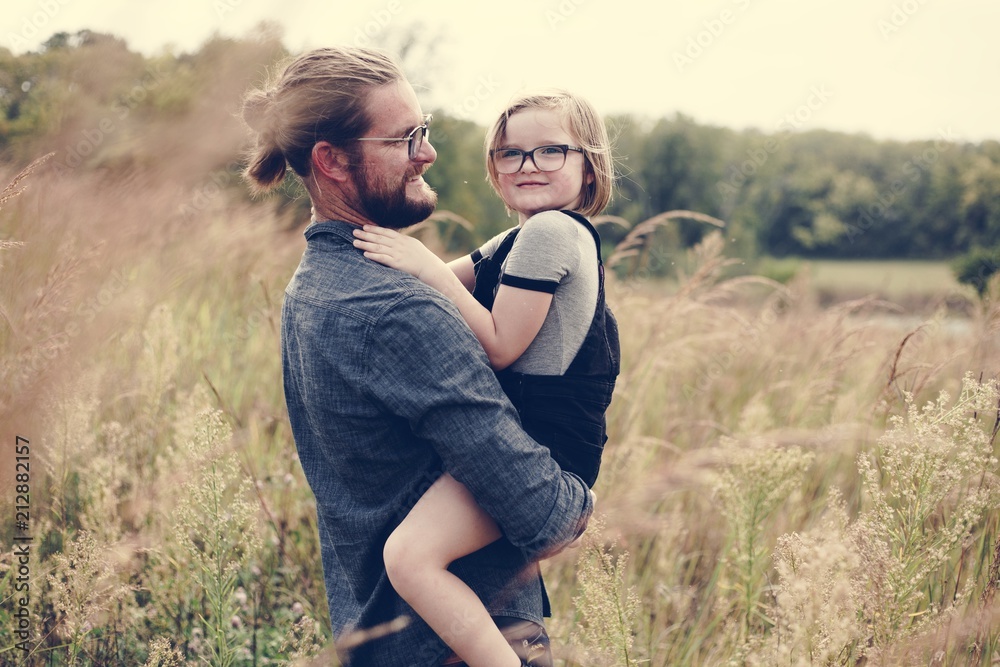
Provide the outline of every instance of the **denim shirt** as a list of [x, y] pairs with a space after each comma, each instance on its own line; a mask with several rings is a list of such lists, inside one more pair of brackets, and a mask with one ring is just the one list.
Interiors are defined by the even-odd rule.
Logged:
[[[542, 592], [534, 560], [571, 542], [582, 530], [593, 508], [590, 494], [580, 478], [559, 468], [546, 449], [524, 434], [516, 412], [500, 388], [483, 349], [450, 300], [413, 277], [364, 258], [352, 245], [354, 225], [337, 221], [314, 222], [306, 229], [307, 249], [286, 291], [282, 312], [282, 352], [284, 388], [292, 430], [303, 470], [316, 498], [319, 537], [331, 622], [341, 659], [353, 666], [439, 665], [448, 652], [444, 644], [391, 588], [381, 559], [385, 540], [443, 469], [462, 482], [501, 528], [505, 538], [452, 564], [451, 569], [475, 591], [492, 615], [517, 617], [542, 623]], [[462, 632], [461, 619], [456, 619], [454, 632]]]

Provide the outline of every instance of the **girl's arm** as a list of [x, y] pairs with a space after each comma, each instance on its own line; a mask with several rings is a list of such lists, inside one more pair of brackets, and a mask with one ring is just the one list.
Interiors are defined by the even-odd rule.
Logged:
[[470, 255], [465, 255], [446, 264], [470, 293], [473, 291], [475, 284], [474, 264]]
[[[409, 273], [442, 293], [457, 306], [461, 314], [483, 347], [494, 370], [501, 370], [520, 357], [538, 333], [547, 315], [553, 294], [501, 285], [497, 293], [492, 312], [481, 305], [473, 296], [460, 276], [416, 239], [392, 230], [366, 224], [363, 229], [354, 231], [356, 247], [363, 250], [366, 257], [386, 265]], [[465, 256], [466, 278], [471, 272], [471, 258]]]

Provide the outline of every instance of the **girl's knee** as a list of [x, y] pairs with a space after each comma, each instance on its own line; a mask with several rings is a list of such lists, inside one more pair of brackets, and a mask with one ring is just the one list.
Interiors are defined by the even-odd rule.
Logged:
[[395, 585], [414, 564], [408, 561], [409, 552], [406, 548], [406, 539], [397, 531], [391, 534], [386, 541], [383, 551], [383, 556], [385, 568], [390, 581]]
[[428, 568], [428, 560], [424, 558], [419, 545], [419, 541], [414, 541], [408, 538], [405, 534], [398, 531], [391, 534], [384, 545], [383, 556], [386, 572], [394, 586], [399, 582], [419, 576], [420, 571]]
[[412, 538], [403, 531], [395, 531], [389, 537], [384, 545], [383, 556], [386, 572], [390, 582], [397, 591], [405, 597], [405, 592], [420, 588], [425, 582], [434, 580], [435, 573], [447, 569], [448, 563], [443, 561], [441, 555], [427, 549], [422, 540]]

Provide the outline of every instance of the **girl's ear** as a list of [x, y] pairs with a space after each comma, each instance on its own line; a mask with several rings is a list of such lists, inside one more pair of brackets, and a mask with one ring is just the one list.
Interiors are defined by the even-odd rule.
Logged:
[[315, 144], [312, 150], [311, 159], [313, 169], [332, 181], [344, 182], [351, 178], [350, 159], [344, 150], [336, 147], [324, 140]]

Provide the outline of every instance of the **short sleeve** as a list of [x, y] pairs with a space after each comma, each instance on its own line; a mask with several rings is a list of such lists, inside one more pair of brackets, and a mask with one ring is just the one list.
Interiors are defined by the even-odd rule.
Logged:
[[522, 226], [505, 264], [501, 283], [524, 289], [554, 293], [557, 286], [570, 275], [578, 270], [580, 262], [579, 233], [580, 224], [570, 217], [558, 211], [546, 211], [531, 217]]
[[510, 228], [493, 237], [477, 249], [470, 253], [474, 263], [479, 261], [483, 257], [490, 257], [496, 252], [504, 238], [515, 228]]

